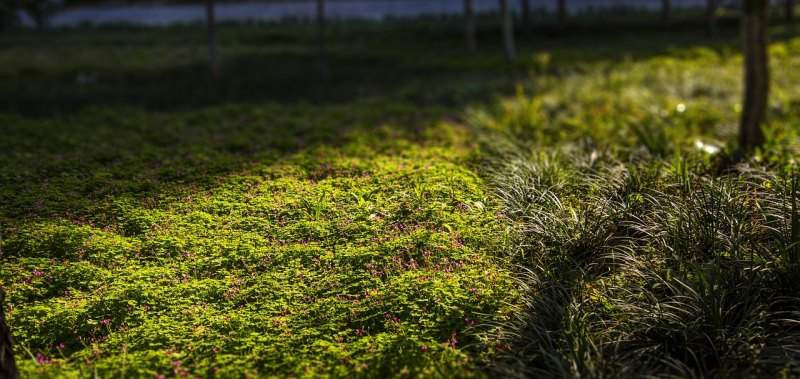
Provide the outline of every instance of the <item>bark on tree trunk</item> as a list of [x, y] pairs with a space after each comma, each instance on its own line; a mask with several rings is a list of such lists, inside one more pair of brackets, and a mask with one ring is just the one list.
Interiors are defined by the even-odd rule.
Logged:
[[743, 44], [745, 81], [744, 98], [744, 104], [740, 122], [739, 148], [743, 152], [748, 152], [764, 143], [764, 135], [761, 128], [766, 118], [767, 105], [769, 88], [769, 73], [767, 49], [768, 45], [767, 34], [767, 18], [768, 0], [745, 0], [742, 22], [742, 34]]
[[521, 0], [521, 14], [522, 24], [523, 30], [527, 31], [531, 28], [530, 19], [530, 0]]
[[329, 68], [327, 58], [326, 36], [325, 29], [325, 0], [317, 0], [316, 7], [317, 5], [316, 19], [318, 46], [318, 63], [321, 76], [323, 80], [328, 80], [329, 76]]
[[465, 33], [466, 48], [469, 53], [474, 53], [476, 50], [476, 25], [474, 12], [473, 7], [473, 0], [464, 0]]
[[516, 56], [514, 38], [512, 14], [507, 0], [499, 0], [500, 4], [500, 9], [504, 48], [505, 56], [507, 61], [512, 62], [515, 60]]
[[5, 297], [5, 291], [0, 287], [0, 378], [9, 379], [18, 379], [19, 377], [18, 371], [14, 360], [12, 348], [13, 344], [13, 340], [11, 336], [10, 330], [6, 323], [4, 311], [5, 307], [4, 303]]
[[718, 6], [717, 7], [718, 0], [707, 0], [706, 13], [706, 36], [709, 38], [713, 38], [715, 34], [716, 29], [717, 17], [716, 15]]
[[671, 2], [670, 0], [662, 0], [662, 11], [661, 18], [662, 24], [665, 28], [669, 26], [670, 22]]
[[215, 17], [214, 0], [206, 0], [206, 9], [207, 31], [207, 41], [210, 63], [210, 67], [213, 75], [218, 76], [220, 72], [220, 65], [217, 53], [217, 48], [215, 24]]
[[558, 0], [557, 7], [557, 18], [558, 28], [559, 32], [563, 32], [566, 28], [566, 0]]

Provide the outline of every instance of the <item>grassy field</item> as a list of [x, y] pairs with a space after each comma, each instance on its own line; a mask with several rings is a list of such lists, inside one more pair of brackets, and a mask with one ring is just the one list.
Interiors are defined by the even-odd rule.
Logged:
[[15, 351], [24, 376], [37, 377], [312, 377], [466, 377], [498, 374], [545, 377], [638, 375], [675, 376], [797, 376], [800, 357], [797, 182], [798, 128], [800, 121], [800, 41], [780, 25], [772, 33], [773, 90], [768, 146], [745, 164], [730, 165], [740, 98], [741, 66], [736, 25], [724, 18], [717, 39], [704, 41], [699, 24], [678, 20], [669, 33], [646, 25], [655, 15], [631, 15], [642, 20], [601, 26], [584, 19], [565, 35], [555, 37], [546, 25], [519, 36], [520, 60], [512, 66], [503, 62], [497, 27], [486, 23], [480, 31], [478, 56], [463, 52], [459, 20], [433, 18], [377, 24], [353, 21], [330, 24], [330, 79], [319, 79], [313, 31], [308, 24], [224, 25], [220, 28], [223, 74], [216, 81], [207, 74], [202, 26], [147, 29], [121, 26], [44, 31], [11, 31], [0, 36], [0, 280], [8, 294], [7, 315], [18, 344]]

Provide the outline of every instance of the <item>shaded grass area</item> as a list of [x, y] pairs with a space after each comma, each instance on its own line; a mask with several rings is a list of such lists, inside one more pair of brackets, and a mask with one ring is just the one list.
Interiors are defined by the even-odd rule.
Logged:
[[[527, 78], [532, 71], [537, 74], [553, 73], [560, 68], [606, 61], [611, 62], [680, 53], [699, 46], [734, 54], [739, 48], [735, 18], [722, 18], [717, 39], [705, 40], [696, 33], [703, 28], [695, 13], [679, 14], [667, 33], [663, 30], [655, 15], [644, 13], [611, 12], [599, 15], [605, 24], [590, 16], [573, 20], [565, 35], [555, 33], [552, 21], [537, 13], [533, 20], [534, 28], [518, 32], [520, 59], [516, 65], [508, 66], [503, 63], [499, 28], [493, 15], [481, 16], [478, 25], [478, 56], [465, 53], [461, 22], [458, 18], [436, 17], [378, 23], [362, 21], [331, 21], [327, 28], [330, 39], [327, 58], [331, 73], [328, 82], [320, 79], [313, 26], [299, 21], [278, 24], [224, 25], [219, 26], [219, 40], [223, 69], [221, 80], [213, 80], [208, 72], [204, 30], [196, 25], [149, 29], [121, 26], [90, 27], [40, 32], [22, 31], [0, 37], [4, 63], [0, 69], [0, 98], [3, 109], [35, 115], [72, 112], [90, 105], [136, 106], [165, 111], [187, 110], [228, 103], [259, 103], [265, 101], [288, 103], [342, 104], [362, 98], [373, 98], [423, 105], [439, 105], [461, 109], [470, 102], [490, 102], [496, 95], [512, 93], [514, 81]], [[786, 38], [783, 29], [777, 29], [773, 39]], [[614, 22], [622, 17], [628, 21]]]
[[502, 353], [490, 368], [492, 375], [547, 378], [592, 377], [789, 377], [798, 375], [800, 307], [798, 265], [800, 210], [797, 205], [800, 110], [799, 38], [771, 45], [773, 81], [767, 145], [748, 161], [732, 165], [730, 157], [736, 146], [737, 115], [740, 110], [741, 57], [698, 48], [692, 56], [672, 56], [610, 64], [589, 65], [557, 77], [539, 77], [493, 107], [473, 112], [470, 121], [484, 131], [483, 151], [488, 151], [485, 172], [503, 205], [503, 212], [522, 232], [513, 244], [523, 305], [512, 321], [499, 324]]
[[[307, 24], [225, 25], [220, 28], [224, 74], [217, 82], [207, 77], [201, 26], [149, 29], [118, 27], [13, 33], [0, 36], [0, 197], [1, 281], [9, 293], [9, 320], [18, 341], [23, 373], [51, 377], [187, 375], [231, 377], [252, 376], [480, 376], [485, 366], [510, 374], [595, 373], [620, 367], [597, 360], [578, 324], [565, 324], [573, 344], [566, 346], [558, 333], [563, 308], [587, 312], [576, 299], [594, 296], [608, 276], [592, 274], [597, 245], [619, 221], [590, 212], [616, 194], [618, 173], [639, 170], [629, 181], [667, 193], [674, 179], [661, 164], [678, 148], [722, 146], [732, 141], [739, 87], [738, 32], [725, 22], [716, 41], [699, 40], [696, 23], [678, 24], [670, 34], [639, 24], [605, 29], [578, 25], [561, 38], [524, 37], [518, 65], [504, 65], [495, 25], [483, 24], [477, 57], [463, 53], [458, 20], [435, 18], [377, 24], [365, 22], [332, 23], [330, 47], [331, 80], [323, 83], [317, 74], [313, 34]], [[792, 131], [797, 119], [797, 86], [778, 84], [772, 110], [775, 121], [769, 153], [761, 155], [773, 199], [788, 187], [778, 178], [796, 155]], [[507, 320], [513, 315], [524, 325], [545, 312], [515, 313], [520, 288], [532, 308], [554, 312], [546, 334], [554, 336], [545, 360], [560, 366], [541, 364], [537, 342], [509, 337]], [[798, 42], [777, 27], [772, 51], [778, 76], [796, 84]], [[692, 192], [716, 170], [715, 157], [700, 156], [684, 174]], [[550, 274], [531, 281], [513, 282], [514, 263], [530, 266], [535, 261]], [[540, 282], [565, 294], [558, 304], [538, 296]], [[641, 208], [612, 207], [618, 216], [661, 211], [641, 204]], [[613, 313], [616, 302], [642, 306], [622, 295], [606, 302]], [[537, 208], [556, 214], [536, 225]], [[523, 366], [506, 365], [508, 350]], [[702, 209], [685, 201], [681, 212]], [[523, 172], [520, 183], [507, 178]], [[642, 259], [637, 249], [629, 260]]]

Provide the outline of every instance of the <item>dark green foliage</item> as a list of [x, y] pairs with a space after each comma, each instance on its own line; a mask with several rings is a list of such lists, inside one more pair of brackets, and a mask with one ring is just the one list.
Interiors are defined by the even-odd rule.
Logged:
[[[750, 161], [730, 168], [727, 156], [736, 150], [735, 113], [722, 111], [736, 96], [736, 87], [726, 88], [726, 78], [735, 64], [703, 50], [695, 58], [660, 58], [650, 62], [634, 62], [607, 69], [602, 75], [576, 73], [552, 82], [539, 78], [528, 96], [521, 88], [515, 98], [503, 100], [497, 108], [473, 114], [474, 122], [484, 127], [484, 149], [495, 152], [486, 159], [487, 173], [506, 214], [522, 233], [515, 249], [524, 309], [510, 322], [497, 325], [505, 347], [490, 367], [493, 374], [527, 377], [790, 377], [800, 374], [798, 272], [797, 160], [800, 146], [793, 126], [799, 121], [796, 108], [775, 103], [769, 143]], [[783, 53], [798, 46], [795, 41], [773, 45], [771, 51], [785, 66], [795, 66]], [[787, 105], [800, 97], [794, 84], [777, 84]], [[792, 83], [798, 79], [794, 68], [784, 67], [778, 76]]]
[[13, 353], [13, 347], [14, 343], [10, 329], [6, 323], [5, 310], [5, 291], [3, 287], [0, 287], [0, 376], [9, 379], [15, 379], [19, 377], [18, 371]]
[[[554, 187], [528, 186], [529, 208], [516, 216], [526, 234], [520, 245], [521, 282], [525, 289], [526, 311], [520, 313], [516, 322], [505, 325], [511, 361], [500, 360], [496, 369], [507, 374], [541, 377], [605, 376], [612, 375], [727, 377], [732, 376], [761, 377], [797, 372], [797, 344], [800, 334], [793, 325], [799, 320], [795, 255], [798, 241], [791, 224], [797, 217], [790, 200], [800, 195], [790, 184], [798, 180], [760, 166], [744, 167], [720, 177], [708, 177], [696, 168], [689, 172], [691, 183], [687, 192], [657, 159], [649, 166], [641, 163], [595, 170], [588, 176], [570, 165], [562, 169], [565, 185]], [[509, 195], [509, 182], [501, 174], [496, 183], [510, 215], [519, 210], [517, 199]]]

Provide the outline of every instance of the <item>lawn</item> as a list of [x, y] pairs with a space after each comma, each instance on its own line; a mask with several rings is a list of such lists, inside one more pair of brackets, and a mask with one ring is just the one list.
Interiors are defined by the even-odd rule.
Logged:
[[773, 29], [771, 51], [773, 78], [768, 145], [751, 159], [735, 166], [731, 161], [742, 87], [737, 25], [725, 18], [715, 40], [703, 40], [701, 24], [680, 20], [668, 32], [649, 26], [657, 16], [636, 14], [605, 27], [583, 18], [565, 35], [557, 36], [546, 25], [519, 36], [520, 60], [511, 66], [503, 61], [497, 28], [482, 18], [478, 56], [464, 52], [458, 19], [430, 18], [386, 22], [336, 21], [329, 26], [329, 80], [319, 78], [313, 30], [305, 23], [221, 25], [222, 76], [214, 80], [207, 72], [202, 25], [150, 29], [120, 26], [42, 31], [9, 31], [0, 37], [0, 281], [8, 293], [6, 312], [17, 343], [15, 352], [24, 377], [287, 377], [461, 377], [505, 375], [552, 377], [652, 374], [661, 376], [798, 375], [800, 355], [798, 247], [797, 168], [800, 109], [800, 41], [780, 24]]

